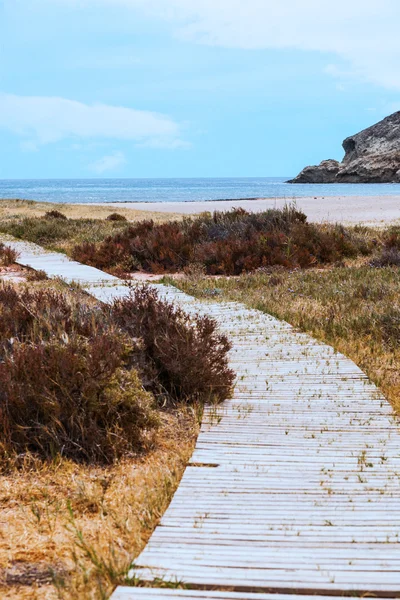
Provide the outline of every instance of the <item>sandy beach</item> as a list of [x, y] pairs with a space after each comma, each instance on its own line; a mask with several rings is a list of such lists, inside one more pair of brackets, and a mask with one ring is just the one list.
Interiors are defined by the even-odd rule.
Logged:
[[[307, 214], [309, 221], [318, 222], [338, 222], [352, 224], [360, 223], [377, 225], [400, 221], [400, 196], [373, 196], [367, 197], [357, 196], [313, 197], [296, 198], [296, 204]], [[234, 207], [242, 207], [251, 211], [262, 211], [269, 208], [282, 207], [285, 203], [295, 201], [291, 199], [261, 198], [263, 199], [206, 201], [198, 202], [176, 202], [154, 203], [137, 202], [127, 203], [113, 203], [112, 205], [115, 209], [119, 208], [132, 209], [143, 211], [188, 214], [196, 214], [204, 211], [223, 210], [228, 210]]]

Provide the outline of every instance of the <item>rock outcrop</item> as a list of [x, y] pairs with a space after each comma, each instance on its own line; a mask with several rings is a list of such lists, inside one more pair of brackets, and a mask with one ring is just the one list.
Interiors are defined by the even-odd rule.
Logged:
[[320, 165], [307, 167], [295, 178], [287, 183], [400, 183], [400, 111], [399, 111], [355, 135], [346, 138], [343, 143], [345, 154], [343, 161], [329, 160], [322, 161]]

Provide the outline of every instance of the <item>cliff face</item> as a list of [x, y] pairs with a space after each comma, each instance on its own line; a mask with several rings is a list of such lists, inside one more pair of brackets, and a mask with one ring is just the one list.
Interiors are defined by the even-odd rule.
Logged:
[[400, 111], [399, 111], [355, 135], [346, 138], [343, 143], [345, 153], [344, 160], [340, 163], [334, 160], [323, 161], [317, 166], [307, 167], [294, 179], [287, 183], [400, 183]]

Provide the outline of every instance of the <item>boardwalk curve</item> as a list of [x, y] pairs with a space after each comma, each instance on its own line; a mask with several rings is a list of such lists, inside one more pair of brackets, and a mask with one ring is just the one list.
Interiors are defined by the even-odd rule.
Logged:
[[[400, 597], [400, 435], [390, 405], [355, 364], [331, 348], [269, 316], [235, 303], [202, 303], [172, 288], [155, 286], [162, 296], [175, 302], [188, 312], [207, 314], [217, 319], [221, 330], [228, 334], [233, 344], [229, 362], [238, 375], [234, 396], [219, 408], [206, 410], [195, 451], [171, 503], [145, 549], [137, 559], [131, 573], [137, 582], [162, 589], [118, 587], [112, 600], [169, 598], [243, 600], [270, 600], [269, 591], [282, 600], [282, 594], [323, 595], [366, 595]], [[104, 302], [127, 292], [117, 279], [96, 283], [94, 272], [89, 280], [89, 292]], [[160, 587], [179, 583], [190, 590], [173, 590]]]

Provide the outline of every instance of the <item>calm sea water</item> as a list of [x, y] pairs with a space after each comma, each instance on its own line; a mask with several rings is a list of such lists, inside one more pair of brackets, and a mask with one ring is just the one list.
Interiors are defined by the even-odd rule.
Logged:
[[72, 203], [149, 202], [161, 202], [174, 201], [183, 202], [204, 200], [255, 198], [265, 197], [272, 198], [285, 198], [289, 199], [308, 196], [349, 196], [400, 195], [400, 184], [332, 184], [328, 185], [310, 184], [293, 185], [284, 183], [288, 178], [277, 178], [208, 178], [164, 179], [60, 179], [38, 180], [0, 180], [0, 198], [17, 198], [51, 202]]

